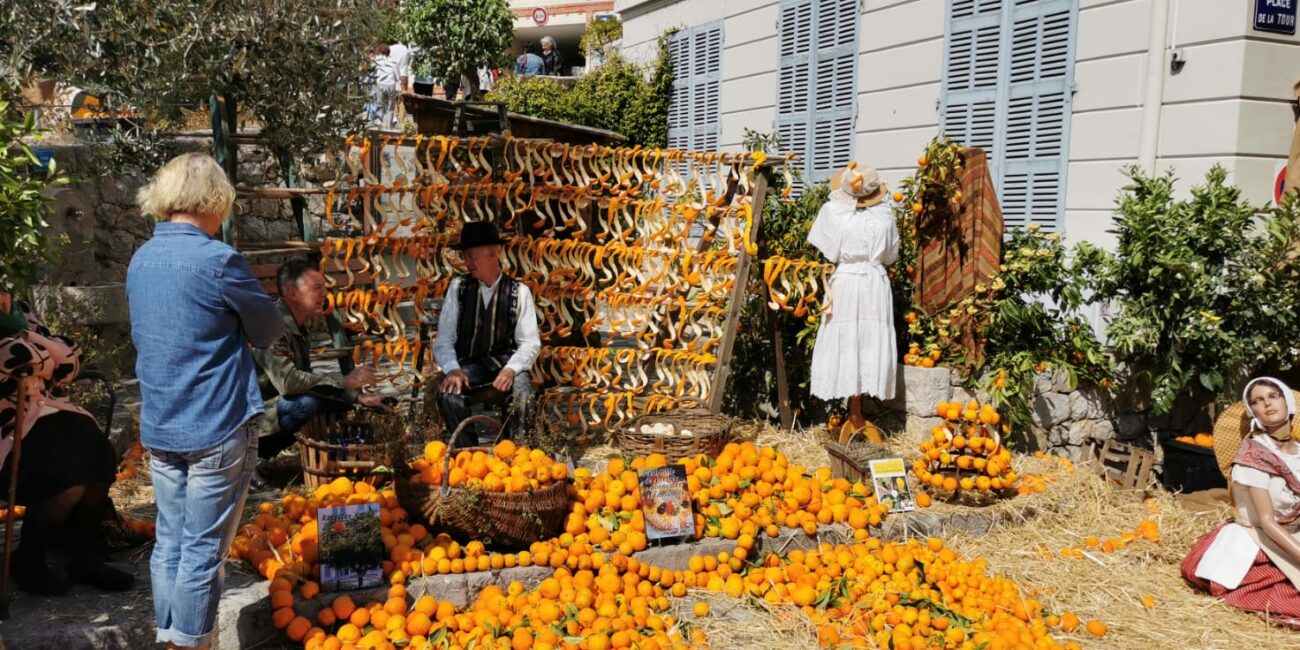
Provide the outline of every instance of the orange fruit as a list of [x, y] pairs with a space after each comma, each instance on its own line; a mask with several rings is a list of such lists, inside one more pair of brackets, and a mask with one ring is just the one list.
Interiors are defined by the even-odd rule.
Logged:
[[1089, 634], [1096, 637], [1102, 637], [1107, 633], [1108, 629], [1104, 623], [1097, 619], [1090, 619], [1086, 624], [1086, 629]]
[[707, 602], [699, 601], [693, 606], [692, 611], [696, 617], [703, 618], [708, 617], [710, 613], [710, 608]]

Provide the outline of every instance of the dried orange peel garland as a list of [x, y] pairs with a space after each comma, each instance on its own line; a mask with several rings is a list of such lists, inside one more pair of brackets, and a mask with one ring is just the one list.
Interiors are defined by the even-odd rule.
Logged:
[[[984, 560], [965, 561], [937, 538], [896, 544], [871, 537], [868, 527], [879, 524], [884, 511], [862, 486], [831, 478], [826, 467], [809, 473], [772, 448], [731, 444], [715, 459], [701, 457], [679, 461], [687, 471], [700, 535], [736, 541], [731, 551], [690, 557], [685, 570], [663, 569], [634, 557], [646, 544], [635, 470], [663, 465], [660, 455], [613, 461], [599, 473], [580, 468], [574, 478], [572, 509], [562, 534], [517, 553], [492, 553], [477, 541], [462, 545], [410, 522], [391, 491], [339, 479], [307, 496], [287, 495], [278, 503], [261, 503], [257, 517], [236, 538], [231, 554], [254, 564], [267, 577], [274, 623], [307, 649], [354, 647], [395, 648], [520, 648], [704, 648], [709, 640], [671, 614], [672, 599], [686, 597], [692, 588], [798, 607], [814, 623], [823, 647], [1078, 647], [1052, 639], [1051, 629], [1077, 630], [1083, 623], [1072, 613], [1048, 617], [1042, 606], [1010, 580], [989, 574]], [[318, 535], [315, 509], [345, 503], [379, 503], [383, 540], [388, 553], [383, 569], [393, 587], [377, 602], [357, 604], [347, 595], [317, 601]], [[466, 607], [407, 592], [405, 584], [411, 576], [509, 569], [520, 566], [548, 566], [554, 572], [531, 589], [518, 582], [486, 588]], [[844, 523], [853, 531], [851, 542], [780, 555], [762, 551], [757, 540], [793, 526], [815, 534], [819, 523]], [[534, 457], [533, 451], [497, 447], [490, 456], [512, 471]], [[1104, 625], [1085, 626], [1095, 635]]]

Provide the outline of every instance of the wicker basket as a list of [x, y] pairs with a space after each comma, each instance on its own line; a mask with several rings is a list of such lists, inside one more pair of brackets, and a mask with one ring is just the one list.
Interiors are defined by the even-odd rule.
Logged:
[[[627, 454], [641, 456], [656, 453], [664, 455], [670, 463], [679, 459], [702, 454], [716, 457], [731, 439], [732, 420], [726, 416], [690, 413], [647, 414], [634, 420], [628, 427], [616, 431], [613, 437], [614, 445]], [[667, 436], [641, 432], [641, 425], [670, 423], [676, 431], [688, 430], [694, 435], [688, 436]]]
[[[298, 442], [305, 486], [311, 490], [341, 477], [364, 481], [373, 485], [382, 482], [388, 474], [374, 474], [377, 469], [391, 465], [393, 453], [403, 438], [399, 415], [363, 412], [354, 414], [329, 414], [316, 417], [294, 435]], [[368, 441], [363, 443], [340, 443], [340, 441], [358, 439]]]
[[[501, 493], [425, 484], [415, 481], [412, 472], [402, 470], [395, 478], [395, 488], [399, 502], [408, 513], [417, 514], [432, 528], [466, 540], [475, 540], [501, 548], [524, 548], [534, 542], [558, 536], [571, 507], [567, 482], [559, 482], [538, 490], [522, 493]], [[466, 447], [463, 451], [493, 453], [489, 447]], [[449, 445], [445, 461], [448, 468], [455, 453]]]
[[832, 475], [837, 478], [844, 478], [850, 482], [871, 481], [871, 475], [869, 464], [871, 460], [893, 457], [897, 456], [893, 452], [864, 438], [861, 433], [855, 433], [849, 441], [843, 442], [826, 437], [822, 441], [822, 445], [828, 453]]

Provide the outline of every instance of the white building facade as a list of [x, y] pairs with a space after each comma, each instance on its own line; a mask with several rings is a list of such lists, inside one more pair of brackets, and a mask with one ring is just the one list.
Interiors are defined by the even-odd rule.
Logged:
[[1200, 180], [1213, 164], [1221, 164], [1253, 203], [1269, 202], [1292, 135], [1291, 88], [1300, 76], [1300, 38], [1294, 35], [1295, 0], [616, 0], [614, 8], [624, 21], [623, 51], [634, 59], [649, 60], [665, 30], [680, 29], [668, 44], [679, 74], [670, 108], [670, 147], [739, 150], [745, 129], [779, 133], [785, 150], [804, 156], [806, 174], [819, 181], [851, 159], [874, 164], [889, 182], [911, 175], [924, 144], [940, 133], [988, 150], [1008, 226], [1037, 223], [1073, 239], [1110, 247], [1114, 199], [1126, 181], [1121, 170], [1130, 165], [1176, 173], [1183, 189]]

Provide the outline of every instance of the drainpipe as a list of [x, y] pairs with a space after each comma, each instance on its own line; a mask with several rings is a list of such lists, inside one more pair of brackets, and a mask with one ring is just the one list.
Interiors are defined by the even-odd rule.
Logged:
[[1151, 0], [1151, 21], [1148, 46], [1144, 100], [1142, 106], [1142, 119], [1138, 165], [1148, 173], [1156, 173], [1155, 169], [1158, 149], [1163, 93], [1166, 74], [1166, 48], [1169, 26], [1170, 0]]

